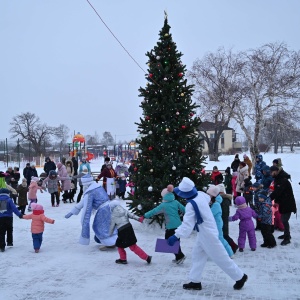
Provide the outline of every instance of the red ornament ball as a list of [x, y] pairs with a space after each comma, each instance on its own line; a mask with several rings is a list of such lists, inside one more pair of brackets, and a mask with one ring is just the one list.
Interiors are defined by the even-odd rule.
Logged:
[[184, 76], [182, 75], [184, 74], [180, 72], [178, 75], [180, 77]]
[[145, 117], [146, 120], [150, 120], [150, 117], [148, 116]]
[[135, 172], [138, 170], [136, 166], [134, 169]]
[[184, 125], [182, 125], [181, 128], [184, 129], [187, 127]]
[[185, 151], [184, 147], [183, 149], [182, 147], [181, 152], [184, 153]]
[[195, 174], [197, 172], [194, 170], [192, 170], [192, 174]]
[[152, 146], [151, 146], [147, 149], [151, 151], [153, 148]]
[[153, 76], [153, 74], [151, 73], [148, 75], [151, 79]]
[[190, 114], [191, 117], [195, 115], [194, 114], [192, 111]]

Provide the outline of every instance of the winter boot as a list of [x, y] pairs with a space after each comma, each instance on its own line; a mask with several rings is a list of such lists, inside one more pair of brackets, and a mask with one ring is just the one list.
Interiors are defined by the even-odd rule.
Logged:
[[285, 238], [281, 243], [282, 246], [288, 245], [290, 243], [290, 239], [289, 238]]
[[127, 260], [116, 259], [118, 260], [114, 261], [118, 264], [127, 264]]
[[[285, 235], [284, 234], [279, 236], [278, 235], [278, 239], [285, 239]], [[291, 238], [290, 234], [288, 239], [290, 240]]]
[[148, 264], [150, 264], [152, 259], [152, 256], [148, 256], [146, 260]]
[[191, 282], [187, 284], [183, 284], [183, 289], [192, 290], [202, 290], [202, 286], [200, 281], [200, 283], [198, 283]]
[[243, 279], [241, 279], [237, 281], [236, 282], [233, 287], [235, 290], [240, 290], [244, 285], [248, 278], [248, 277], [245, 273], [242, 278]]

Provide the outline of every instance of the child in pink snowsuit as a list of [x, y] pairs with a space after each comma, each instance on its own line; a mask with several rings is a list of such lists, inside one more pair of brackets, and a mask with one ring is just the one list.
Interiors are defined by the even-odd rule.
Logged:
[[42, 187], [38, 185], [39, 178], [37, 177], [32, 177], [31, 180], [30, 184], [28, 188], [28, 199], [30, 202], [29, 201], [28, 211], [31, 211], [31, 204], [33, 203], [37, 203], [37, 191], [40, 190], [42, 194], [43, 192]]
[[255, 251], [256, 249], [256, 239], [254, 223], [251, 217], [256, 218], [257, 216], [256, 212], [251, 208], [247, 206], [245, 198], [243, 196], [239, 196], [235, 198], [235, 202], [237, 206], [237, 210], [235, 214], [235, 215], [229, 217], [229, 221], [235, 221], [239, 219], [240, 219], [239, 228], [239, 234], [238, 241], [239, 251], [242, 252], [245, 247], [246, 238], [246, 234], [248, 235], [248, 239], [251, 250], [251, 251]]
[[233, 172], [232, 175], [231, 183], [232, 187], [233, 197], [233, 202], [237, 196], [236, 185], [237, 177], [238, 173], [237, 172]]

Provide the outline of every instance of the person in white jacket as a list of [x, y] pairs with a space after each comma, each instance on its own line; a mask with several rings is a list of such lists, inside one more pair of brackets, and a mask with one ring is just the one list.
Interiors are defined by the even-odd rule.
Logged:
[[175, 230], [175, 234], [168, 239], [168, 244], [172, 246], [179, 238], [188, 237], [192, 232], [195, 227], [198, 231], [192, 254], [192, 267], [189, 274], [191, 282], [183, 285], [184, 289], [202, 290], [201, 280], [204, 267], [208, 258], [215, 262], [218, 266], [236, 282], [233, 287], [234, 289], [238, 290], [243, 287], [248, 278], [228, 255], [224, 247], [218, 237], [218, 231], [214, 217], [209, 206], [210, 197], [207, 194], [196, 189], [193, 181], [186, 177], [184, 177], [178, 187], [174, 189], [174, 193], [180, 197], [187, 200], [185, 211], [182, 224]]

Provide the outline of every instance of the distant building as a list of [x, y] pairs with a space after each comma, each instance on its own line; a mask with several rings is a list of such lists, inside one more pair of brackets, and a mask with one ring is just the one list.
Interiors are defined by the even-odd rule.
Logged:
[[[236, 141], [236, 133], [234, 129], [226, 126], [222, 133], [219, 140], [218, 149], [219, 153], [220, 153], [227, 154], [225, 153], [231, 154], [231, 152], [242, 151], [242, 143]], [[215, 130], [216, 126], [215, 123], [207, 121], [203, 121], [199, 127], [199, 130], [203, 135], [205, 131], [210, 139], [214, 139], [215, 137]], [[203, 154], [208, 154], [208, 146], [206, 142], [207, 141], [202, 140], [201, 143], [203, 147]]]

